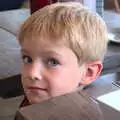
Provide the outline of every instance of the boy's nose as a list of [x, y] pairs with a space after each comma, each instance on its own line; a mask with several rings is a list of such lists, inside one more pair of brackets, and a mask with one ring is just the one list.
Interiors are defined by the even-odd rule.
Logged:
[[32, 78], [30, 79], [38, 80], [42, 80], [42, 66], [39, 64], [32, 64], [30, 69], [29, 70], [29, 76]]

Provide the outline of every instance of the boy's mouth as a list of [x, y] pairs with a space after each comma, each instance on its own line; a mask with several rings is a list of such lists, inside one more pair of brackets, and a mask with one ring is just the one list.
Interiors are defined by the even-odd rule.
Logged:
[[45, 88], [34, 86], [31, 86], [27, 87], [28, 90], [33, 91], [47, 91], [47, 89]]

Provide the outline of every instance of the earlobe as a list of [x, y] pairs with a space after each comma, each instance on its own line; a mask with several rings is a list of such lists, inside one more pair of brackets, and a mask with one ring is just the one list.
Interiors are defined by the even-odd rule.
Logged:
[[87, 85], [91, 83], [97, 79], [97, 78], [100, 74], [103, 68], [102, 62], [100, 61], [96, 61], [92, 62], [88, 64], [87, 64], [85, 69], [86, 69], [84, 73], [83, 74], [82, 81], [81, 79], [80, 84], [85, 85]]

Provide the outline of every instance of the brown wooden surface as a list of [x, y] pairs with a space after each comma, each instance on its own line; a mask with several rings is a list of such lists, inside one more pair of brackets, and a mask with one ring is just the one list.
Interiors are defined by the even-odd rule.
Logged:
[[114, 0], [114, 1], [116, 12], [120, 13], [120, 8], [119, 1], [118, 0]]
[[104, 8], [107, 9], [115, 9], [116, 12], [120, 13], [120, 0], [104, 0]]

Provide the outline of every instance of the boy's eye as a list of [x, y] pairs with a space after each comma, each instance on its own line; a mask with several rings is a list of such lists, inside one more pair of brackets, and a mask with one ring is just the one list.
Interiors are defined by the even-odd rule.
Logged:
[[32, 63], [32, 58], [28, 56], [24, 55], [22, 58], [24, 63]]
[[55, 67], [59, 65], [60, 65], [59, 61], [53, 58], [51, 58], [47, 60], [47, 65], [51, 67]]

